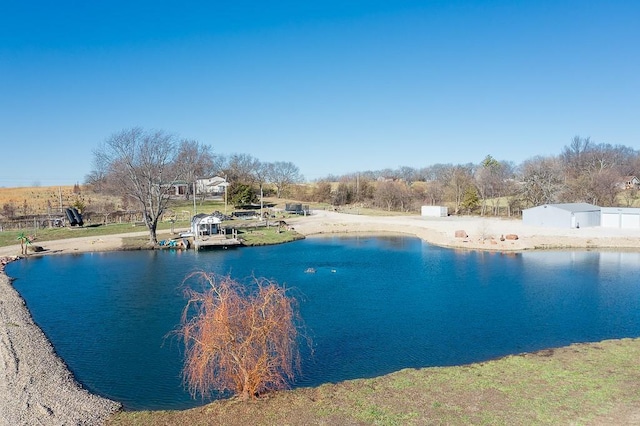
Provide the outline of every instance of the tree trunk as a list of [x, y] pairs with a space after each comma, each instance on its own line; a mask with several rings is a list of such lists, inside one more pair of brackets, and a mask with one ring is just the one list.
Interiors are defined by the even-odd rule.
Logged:
[[150, 244], [155, 245], [157, 245], [157, 233], [155, 224], [151, 227], [149, 227], [150, 240]]
[[158, 218], [153, 218], [153, 219], [147, 215], [145, 215], [145, 221], [147, 225], [149, 232], [149, 240], [150, 244], [155, 245], [157, 245], [158, 241], [157, 240], [157, 226]]

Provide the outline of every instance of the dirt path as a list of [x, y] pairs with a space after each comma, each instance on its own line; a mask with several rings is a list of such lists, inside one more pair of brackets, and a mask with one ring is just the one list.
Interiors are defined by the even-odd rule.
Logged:
[[[74, 253], [99, 252], [118, 250], [122, 248], [122, 240], [126, 237], [143, 237], [149, 235], [147, 231], [109, 235], [100, 236], [72, 238], [60, 240], [37, 242], [33, 243], [45, 248], [44, 252], [34, 254], [37, 255], [64, 254]], [[7, 256], [14, 256], [20, 254], [20, 244], [4, 247], [0, 247], [0, 257]], [[165, 230], [163, 231], [158, 231], [158, 236], [169, 234], [171, 231]]]

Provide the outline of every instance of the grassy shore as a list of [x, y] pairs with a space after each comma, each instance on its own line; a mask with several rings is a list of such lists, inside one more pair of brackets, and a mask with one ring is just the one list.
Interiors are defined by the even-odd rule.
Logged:
[[[147, 230], [146, 226], [135, 226], [130, 223], [115, 224], [90, 226], [72, 228], [66, 227], [40, 229], [36, 230], [32, 229], [16, 230], [12, 230], [0, 232], [0, 247], [4, 247], [12, 245], [19, 244], [18, 235], [23, 232], [27, 235], [35, 237], [33, 244], [37, 245], [42, 242], [81, 237], [96, 237], [100, 236], [139, 232]], [[189, 229], [189, 221], [181, 221], [173, 224], [174, 229]], [[158, 224], [158, 230], [171, 230], [172, 224], [168, 222], [163, 222]]]
[[[81, 237], [95, 237], [120, 234], [137, 233], [148, 230], [145, 226], [136, 226], [128, 224], [114, 224], [73, 228], [64, 227], [60, 228], [48, 228], [35, 231], [31, 230], [24, 230], [25, 234], [35, 237], [33, 244], [38, 245], [43, 242]], [[243, 240], [243, 244], [248, 246], [278, 244], [297, 240], [305, 237], [295, 232], [274, 226], [267, 227], [258, 225], [256, 221], [239, 221], [225, 223], [226, 226], [236, 227], [238, 231], [238, 236]], [[149, 236], [124, 237], [122, 248], [126, 250], [148, 248]], [[19, 244], [18, 236], [22, 231], [13, 230], [0, 232], [0, 247], [4, 247]], [[158, 224], [158, 231], [168, 230], [185, 231], [189, 229], [190, 224], [187, 220], [173, 223], [163, 222]]]
[[637, 424], [640, 420], [640, 339], [622, 339], [589, 344], [580, 344], [458, 367], [408, 369], [372, 379], [363, 379], [274, 393], [257, 401], [243, 402], [232, 400], [217, 401], [202, 407], [184, 411], [122, 412], [114, 415], [108, 423], [113, 426], [136, 425], [247, 425], [327, 425], [331, 424], [350, 425], [462, 425], [475, 424], [498, 425], [604, 424]]

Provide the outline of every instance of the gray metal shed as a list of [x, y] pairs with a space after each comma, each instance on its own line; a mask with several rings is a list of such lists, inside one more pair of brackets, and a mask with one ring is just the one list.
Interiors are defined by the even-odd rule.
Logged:
[[601, 210], [601, 227], [627, 229], [640, 229], [640, 208], [603, 207]]
[[568, 229], [574, 228], [600, 226], [601, 214], [601, 207], [586, 203], [566, 203], [564, 204], [547, 204], [523, 210], [522, 216], [523, 224], [527, 225], [536, 226], [562, 228]]

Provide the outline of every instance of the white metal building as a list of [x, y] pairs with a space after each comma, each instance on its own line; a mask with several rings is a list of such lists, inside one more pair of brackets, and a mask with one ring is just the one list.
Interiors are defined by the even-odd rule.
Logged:
[[447, 217], [448, 215], [448, 208], [443, 206], [421, 206], [421, 216], [432, 217]]
[[601, 226], [609, 228], [632, 229], [640, 229], [640, 208], [631, 208], [609, 207], [601, 207]]
[[586, 203], [567, 203], [565, 204], [547, 204], [523, 210], [522, 215], [522, 220], [525, 225], [548, 227], [563, 228], [567, 229], [574, 228], [600, 226], [601, 216], [601, 207]]

